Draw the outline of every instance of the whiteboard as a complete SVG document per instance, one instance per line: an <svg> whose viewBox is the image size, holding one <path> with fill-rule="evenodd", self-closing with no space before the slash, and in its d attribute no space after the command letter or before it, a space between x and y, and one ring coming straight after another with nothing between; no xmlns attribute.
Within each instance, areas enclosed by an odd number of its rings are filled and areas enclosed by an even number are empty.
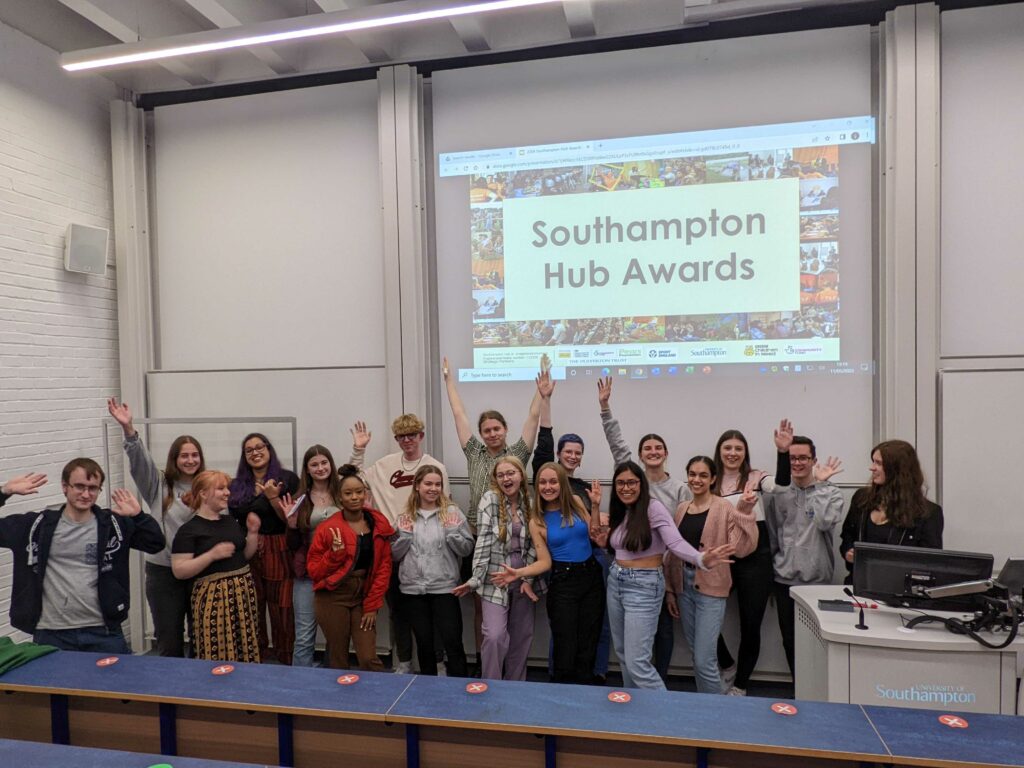
<svg viewBox="0 0 1024 768"><path fill-rule="evenodd" d="M939 490L945 518L944 547L962 551L992 553L995 558L995 568L999 570L1008 556L1024 556L1024 517L1021 513L1019 497L1011 477L1000 477L999 465L1009 475L1014 472L1020 456L1024 455L1024 410L1019 405L1024 386L1024 369L998 370L948 370L940 372L941 448Z"/></svg>
<svg viewBox="0 0 1024 768"><path fill-rule="evenodd" d="M263 432L270 438L284 466L297 472L292 461L291 428L289 424L260 422L259 417L293 416L297 421L295 454L300 458L310 445L321 443L330 449L339 465L347 461L351 447L350 427L357 419L365 420L374 432L374 438L367 452L368 462L394 450L389 431L390 419L387 410L385 369L381 368L354 368L195 372L151 372L146 376L150 418L184 418L253 417L253 423L230 424L165 425L158 428L160 434L151 433L149 443L153 447L155 460L161 467L167 443L179 434L193 434L203 446L208 467L234 475L240 454L241 440L249 431Z"/></svg>

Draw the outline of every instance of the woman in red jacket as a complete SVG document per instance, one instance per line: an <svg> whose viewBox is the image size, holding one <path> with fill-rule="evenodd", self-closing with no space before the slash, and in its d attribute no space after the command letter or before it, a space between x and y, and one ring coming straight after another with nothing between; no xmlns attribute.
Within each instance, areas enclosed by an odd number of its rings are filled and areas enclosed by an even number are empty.
<svg viewBox="0 0 1024 768"><path fill-rule="evenodd" d="M360 669L379 671L384 668L376 653L376 615L383 603L392 570L390 539L395 531L385 517L376 510L364 508L366 489L356 466L344 465L337 470L341 480L340 497L341 509L317 527L307 554L306 570L313 581L315 617L327 640L330 668L349 668L349 642L354 642Z"/></svg>

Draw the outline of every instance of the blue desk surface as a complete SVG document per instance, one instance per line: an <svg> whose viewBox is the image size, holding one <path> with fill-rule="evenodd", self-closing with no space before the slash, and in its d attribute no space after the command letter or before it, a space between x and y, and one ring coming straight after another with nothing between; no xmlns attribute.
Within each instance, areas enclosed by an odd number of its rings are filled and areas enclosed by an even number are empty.
<svg viewBox="0 0 1024 768"><path fill-rule="evenodd" d="M388 721L500 729L514 728L534 733L706 746L729 749L762 751L765 746L777 753L812 755L842 753L850 759L889 759L889 753L859 706L797 701L798 716L783 716L771 711L772 699L721 697L690 693L630 690L631 702L624 704L610 702L607 695L616 689L529 683L488 681L488 690L480 695L467 693L463 681L418 676L388 713Z"/></svg>
<svg viewBox="0 0 1024 768"><path fill-rule="evenodd" d="M64 765L73 768L148 768L165 765L174 768L261 768L253 764L155 755L79 747L56 745L25 741L0 739L0 765L22 768L59 768Z"/></svg>
<svg viewBox="0 0 1024 768"><path fill-rule="evenodd" d="M1019 717L870 706L864 706L864 710L893 756L893 762L907 764L918 761L932 765L945 760L950 764L978 766L1019 766L1024 764L1024 718ZM944 714L952 714L963 718L969 724L967 729L952 728L939 722L939 717Z"/></svg>
<svg viewBox="0 0 1024 768"><path fill-rule="evenodd" d="M292 713L309 713L366 720L383 720L386 712L411 682L411 676L377 673L360 673L358 685L342 686L336 681L345 671L253 664L235 663L232 674L217 676L211 673L218 663L153 656L122 656L111 666L97 667L95 662L105 654L60 651L39 658L0 676L0 689L71 694L78 692L109 697L183 704L213 704L220 707Z"/></svg>

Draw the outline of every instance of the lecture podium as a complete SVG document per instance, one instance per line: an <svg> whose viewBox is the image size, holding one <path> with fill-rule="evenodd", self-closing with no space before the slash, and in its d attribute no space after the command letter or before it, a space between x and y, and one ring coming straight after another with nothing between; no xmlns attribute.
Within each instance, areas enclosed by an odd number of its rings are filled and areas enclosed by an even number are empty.
<svg viewBox="0 0 1024 768"><path fill-rule="evenodd" d="M988 649L967 636L953 634L940 624L923 624L909 630L903 625L922 611L887 607L875 600L863 600L872 607L865 610L866 631L856 629L859 613L827 611L820 607L819 600L848 599L840 585L792 587L790 593L795 601L795 694L797 699L932 710L947 708L966 713L1017 714L1017 655L1024 650L1024 630L1010 646L1001 650ZM1006 634L985 632L981 635L996 645L1005 639ZM964 616L956 613L934 612L942 616Z"/></svg>

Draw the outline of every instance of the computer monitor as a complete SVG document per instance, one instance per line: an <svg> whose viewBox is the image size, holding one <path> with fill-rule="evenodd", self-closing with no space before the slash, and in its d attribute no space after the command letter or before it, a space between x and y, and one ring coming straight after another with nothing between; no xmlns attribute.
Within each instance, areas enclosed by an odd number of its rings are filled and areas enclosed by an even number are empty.
<svg viewBox="0 0 1024 768"><path fill-rule="evenodd" d="M931 599L920 593L920 589L992 578L993 555L859 542L855 546L853 577L853 589L856 595L873 598L891 606L931 610L970 611L978 607L976 596L972 595Z"/></svg>

